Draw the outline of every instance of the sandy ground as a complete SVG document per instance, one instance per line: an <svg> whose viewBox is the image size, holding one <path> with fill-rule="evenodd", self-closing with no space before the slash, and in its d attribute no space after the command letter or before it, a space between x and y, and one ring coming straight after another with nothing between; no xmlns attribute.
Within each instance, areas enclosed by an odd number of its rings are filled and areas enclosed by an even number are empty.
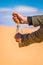
<svg viewBox="0 0 43 65"><path fill-rule="evenodd" d="M8 27L0 26L0 65L43 65L43 42L42 42L38 44L39 43L35 44L37 43L33 44L29 45L30 46L20 48L18 47L18 43L15 41L14 36L16 32L16 28L14 27ZM37 29L23 29L24 34L25 33L32 32ZM28 31L27 32L27 30L28 30Z"/></svg>

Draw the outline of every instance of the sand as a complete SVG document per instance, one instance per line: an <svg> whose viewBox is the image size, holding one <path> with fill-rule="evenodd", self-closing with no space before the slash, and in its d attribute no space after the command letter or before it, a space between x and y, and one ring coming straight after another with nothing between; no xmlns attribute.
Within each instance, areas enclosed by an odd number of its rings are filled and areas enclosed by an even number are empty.
<svg viewBox="0 0 43 65"><path fill-rule="evenodd" d="M38 44L39 43L32 44L26 47L19 48L18 45L19 44L15 41L14 36L16 33L16 28L14 27L10 27L0 26L0 65L43 65L43 42L42 42ZM30 33L36 30L37 29L30 29L24 28L23 31L23 33L27 33L30 32ZM27 32L27 30L28 30L28 31Z"/></svg>

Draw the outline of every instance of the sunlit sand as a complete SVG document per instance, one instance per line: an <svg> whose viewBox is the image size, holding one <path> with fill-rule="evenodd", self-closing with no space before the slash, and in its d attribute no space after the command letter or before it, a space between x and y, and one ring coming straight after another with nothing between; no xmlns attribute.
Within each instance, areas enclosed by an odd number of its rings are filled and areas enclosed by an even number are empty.
<svg viewBox="0 0 43 65"><path fill-rule="evenodd" d="M0 26L0 65L43 65L43 42L39 43L32 44L26 47L19 48L18 43L15 41L14 36L16 33L16 28L14 27L10 27ZM34 29L30 29L24 28L23 31L23 33L27 33L30 32L30 33L36 30L37 29L32 28Z"/></svg>

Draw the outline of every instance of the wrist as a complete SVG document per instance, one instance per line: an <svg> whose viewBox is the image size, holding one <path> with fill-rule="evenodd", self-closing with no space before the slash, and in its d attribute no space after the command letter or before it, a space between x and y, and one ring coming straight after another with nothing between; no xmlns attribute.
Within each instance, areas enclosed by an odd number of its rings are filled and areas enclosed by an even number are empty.
<svg viewBox="0 0 43 65"><path fill-rule="evenodd" d="M28 24L31 25L32 25L32 17L27 17Z"/></svg>

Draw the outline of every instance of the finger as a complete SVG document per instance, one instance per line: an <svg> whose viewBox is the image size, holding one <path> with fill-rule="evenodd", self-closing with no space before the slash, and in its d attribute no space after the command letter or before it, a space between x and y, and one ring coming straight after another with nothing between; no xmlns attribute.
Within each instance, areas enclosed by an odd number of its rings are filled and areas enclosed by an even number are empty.
<svg viewBox="0 0 43 65"><path fill-rule="evenodd" d="M21 35L21 33L18 33L14 36L17 38L21 38L22 33Z"/></svg>
<svg viewBox="0 0 43 65"><path fill-rule="evenodd" d="M14 14L13 16L16 17L18 16Z"/></svg>
<svg viewBox="0 0 43 65"><path fill-rule="evenodd" d="M16 42L18 42L20 41L16 39Z"/></svg>
<svg viewBox="0 0 43 65"><path fill-rule="evenodd" d="M17 22L14 16L13 18L14 22L17 23Z"/></svg>
<svg viewBox="0 0 43 65"><path fill-rule="evenodd" d="M13 16L17 16L19 14L15 12L11 15Z"/></svg>
<svg viewBox="0 0 43 65"><path fill-rule="evenodd" d="M22 15L16 12L15 12L11 15L16 16L17 16L17 18L21 20L23 17Z"/></svg>
<svg viewBox="0 0 43 65"><path fill-rule="evenodd" d="M13 13L12 16L13 14L13 19L17 24L19 21L20 25L22 22L23 24L22 17L21 15L17 13Z"/></svg>
<svg viewBox="0 0 43 65"><path fill-rule="evenodd" d="M15 38L16 42L21 43L21 39L16 39Z"/></svg>
<svg viewBox="0 0 43 65"><path fill-rule="evenodd" d="M16 16L12 18L14 19L13 20L17 23L21 23L21 22Z"/></svg>
<svg viewBox="0 0 43 65"><path fill-rule="evenodd" d="M19 22L22 24L24 24L24 21L22 20Z"/></svg>

